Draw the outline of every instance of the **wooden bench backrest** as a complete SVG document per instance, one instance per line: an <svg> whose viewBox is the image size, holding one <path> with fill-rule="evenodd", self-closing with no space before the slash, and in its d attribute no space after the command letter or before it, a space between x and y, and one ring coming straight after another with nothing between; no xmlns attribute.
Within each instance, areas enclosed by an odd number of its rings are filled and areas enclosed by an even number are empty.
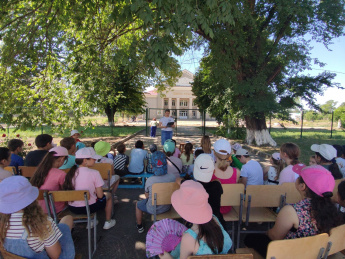
<svg viewBox="0 0 345 259"><path fill-rule="evenodd" d="M157 193L157 205L164 205L171 204L171 196L174 191L180 188L180 186L175 182L171 182L169 183L156 183L152 185L152 205L154 205L154 194Z"/></svg>
<svg viewBox="0 0 345 259"><path fill-rule="evenodd" d="M276 185L248 185L246 189L246 207L248 203L249 198L248 200L249 195L251 195L251 207L276 207L280 206L281 196L281 195L285 195L285 194L280 186Z"/></svg>
<svg viewBox="0 0 345 259"><path fill-rule="evenodd" d="M70 190L68 191L50 191L49 194L51 194L53 196L54 202L62 202L79 201L84 201L84 193L87 192L88 198L89 200L89 191L85 190Z"/></svg>
<svg viewBox="0 0 345 259"><path fill-rule="evenodd" d="M110 176L112 175L112 171L113 165L112 165L108 163L97 163L92 167L89 168L96 170L100 172L100 176L101 175L103 180L107 180L108 178L108 172L110 172Z"/></svg>
<svg viewBox="0 0 345 259"><path fill-rule="evenodd" d="M301 194L297 191L295 184L296 183L283 183L281 186L281 187L284 191L286 195L286 202L287 204L291 204L299 202L302 198Z"/></svg>
<svg viewBox="0 0 345 259"><path fill-rule="evenodd" d="M331 228L330 234L329 241L333 242L330 250L329 255L336 253L345 249L345 224L332 229Z"/></svg>
<svg viewBox="0 0 345 259"><path fill-rule="evenodd" d="M267 254L266 258L270 258L274 257L278 259L279 258L294 258L313 259L317 258L318 255L321 248L325 248L326 249L329 237L326 233L308 237L292 239L282 240L278 240L270 242L268 246Z"/></svg>
<svg viewBox="0 0 345 259"><path fill-rule="evenodd" d="M22 176L30 178L33 177L33 176L37 169L37 167L36 167L20 166L18 167L20 172Z"/></svg>
<svg viewBox="0 0 345 259"><path fill-rule="evenodd" d="M223 192L222 196L221 197L221 206L240 206L240 194L244 194L244 185L242 184L222 184Z"/></svg>

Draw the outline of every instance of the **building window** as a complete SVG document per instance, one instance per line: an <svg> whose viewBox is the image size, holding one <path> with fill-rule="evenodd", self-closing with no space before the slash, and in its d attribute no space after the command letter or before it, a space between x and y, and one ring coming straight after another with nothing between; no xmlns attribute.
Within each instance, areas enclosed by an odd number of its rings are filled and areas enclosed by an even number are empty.
<svg viewBox="0 0 345 259"><path fill-rule="evenodd" d="M188 101L186 100L180 100L180 106L183 107L187 107L188 105Z"/></svg>
<svg viewBox="0 0 345 259"><path fill-rule="evenodd" d="M196 118L196 111L192 111L192 117L195 118Z"/></svg>
<svg viewBox="0 0 345 259"><path fill-rule="evenodd" d="M172 116L175 116L176 118L176 110L173 110L172 112Z"/></svg>
<svg viewBox="0 0 345 259"><path fill-rule="evenodd" d="M176 100L172 100L172 106L176 106L175 101Z"/></svg>
<svg viewBox="0 0 345 259"><path fill-rule="evenodd" d="M180 111L179 112L179 116L182 117L187 117L187 111L183 110L182 110Z"/></svg>
<svg viewBox="0 0 345 259"><path fill-rule="evenodd" d="M168 99L164 99L164 106L168 106Z"/></svg>

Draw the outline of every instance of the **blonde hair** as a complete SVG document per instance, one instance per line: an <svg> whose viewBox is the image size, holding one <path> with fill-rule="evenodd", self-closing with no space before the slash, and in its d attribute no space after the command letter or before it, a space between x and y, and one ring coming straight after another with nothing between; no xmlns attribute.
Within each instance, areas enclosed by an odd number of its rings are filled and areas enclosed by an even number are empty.
<svg viewBox="0 0 345 259"><path fill-rule="evenodd" d="M211 148L211 144L210 137L208 135L204 135L201 140L201 146L204 152L204 153L211 154L212 152Z"/></svg>
<svg viewBox="0 0 345 259"><path fill-rule="evenodd" d="M223 171L227 171L226 170L229 166L228 160L230 156L228 153L228 155L224 155L220 154L215 151L215 155L217 158L216 164L219 169Z"/></svg>
<svg viewBox="0 0 345 259"><path fill-rule="evenodd" d="M42 240L46 239L48 237L51 230L51 225L48 221L47 216L43 211L41 207L36 200L35 201L23 209L23 220L22 224L30 235L31 236L37 237ZM11 214L6 214L0 213L0 245L3 246L9 224L9 219L10 221Z"/></svg>

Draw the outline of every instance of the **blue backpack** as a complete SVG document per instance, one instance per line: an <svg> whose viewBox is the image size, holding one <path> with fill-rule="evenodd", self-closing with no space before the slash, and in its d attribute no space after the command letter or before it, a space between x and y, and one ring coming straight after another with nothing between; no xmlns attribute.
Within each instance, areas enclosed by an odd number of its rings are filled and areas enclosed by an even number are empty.
<svg viewBox="0 0 345 259"><path fill-rule="evenodd" d="M157 152L152 153L151 157L152 171L154 174L155 175L160 176L158 175L163 175L167 173L167 162L166 157L164 153L160 151L155 151Z"/></svg>

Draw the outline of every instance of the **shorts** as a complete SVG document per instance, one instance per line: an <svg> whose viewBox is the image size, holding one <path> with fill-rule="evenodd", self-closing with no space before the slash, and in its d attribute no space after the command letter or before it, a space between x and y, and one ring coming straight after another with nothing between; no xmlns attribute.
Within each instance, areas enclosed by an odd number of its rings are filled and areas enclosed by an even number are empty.
<svg viewBox="0 0 345 259"><path fill-rule="evenodd" d="M90 209L90 213L94 213L101 210L104 210L106 205L106 197L104 194L103 197L101 199L97 199L96 203L89 205ZM78 207L68 206L69 210L74 213L77 214L87 214L86 207L87 206L82 207Z"/></svg>
<svg viewBox="0 0 345 259"><path fill-rule="evenodd" d="M150 214L152 213L148 212L146 205L148 201L148 197L147 199L141 200L137 202L137 208L142 211L146 213Z"/></svg>

